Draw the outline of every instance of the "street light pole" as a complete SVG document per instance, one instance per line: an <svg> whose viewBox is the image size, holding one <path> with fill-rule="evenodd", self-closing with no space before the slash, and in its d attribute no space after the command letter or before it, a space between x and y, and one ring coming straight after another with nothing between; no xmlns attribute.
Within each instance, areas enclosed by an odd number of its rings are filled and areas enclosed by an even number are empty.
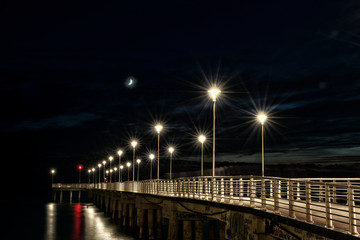
<svg viewBox="0 0 360 240"><path fill-rule="evenodd" d="M160 142L160 133L163 128L164 127L160 124L157 124L155 127L156 130L158 134L158 149L157 164L157 178L159 181L159 171L160 173L159 169L160 170L159 166L160 162L159 160L160 152L160 146L159 148Z"/></svg>
<svg viewBox="0 0 360 240"><path fill-rule="evenodd" d="M142 159L137 159L137 161L136 161L138 165L137 177L137 181L139 181L139 171L141 160Z"/></svg>
<svg viewBox="0 0 360 240"><path fill-rule="evenodd" d="M257 117L261 124L262 144L262 177L264 177L264 124L267 119L267 117L264 113L260 113Z"/></svg>
<svg viewBox="0 0 360 240"><path fill-rule="evenodd" d="M105 183L105 172L106 168L105 170L106 161L105 160L102 162L104 166L103 173L104 178L103 179Z"/></svg>
<svg viewBox="0 0 360 240"><path fill-rule="evenodd" d="M100 178L101 172L100 174L101 165L99 162L98 166L99 170L98 179L98 183L100 183Z"/></svg>
<svg viewBox="0 0 360 240"><path fill-rule="evenodd" d="M123 153L123 151L121 150L118 151L119 159L119 182L121 182L121 173L120 169L121 163L121 156Z"/></svg>
<svg viewBox="0 0 360 240"><path fill-rule="evenodd" d="M152 180L152 162L155 157L154 154L150 154L149 156L150 160L150 180Z"/></svg>
<svg viewBox="0 0 360 240"><path fill-rule="evenodd" d="M169 150L170 156L170 168L169 173L170 171L169 177L171 181L172 178L172 153L174 152L174 148L173 147L169 147L168 152Z"/></svg>
<svg viewBox="0 0 360 240"><path fill-rule="evenodd" d="M128 172L128 179L127 179L129 182L129 176L131 163L129 162L127 162Z"/></svg>
<svg viewBox="0 0 360 240"><path fill-rule="evenodd" d="M110 163L109 168L109 172L111 169L111 163L113 159L113 157L111 156L109 156L109 161ZM112 174L110 172L110 184L111 182L111 178Z"/></svg>
<svg viewBox="0 0 360 240"><path fill-rule="evenodd" d="M207 138L203 135L200 135L198 138L198 139L201 144L201 175L203 178L203 163L204 159L203 152L203 145L206 139Z"/></svg>
<svg viewBox="0 0 360 240"><path fill-rule="evenodd" d="M131 144L133 148L133 183L135 180L135 150L137 143L134 139L131 143Z"/></svg>
<svg viewBox="0 0 360 240"><path fill-rule="evenodd" d="M215 112L216 96L221 92L220 90L216 88L213 88L208 91L208 92L212 98L213 102L213 148L212 171L212 176L214 179L215 175L215 123L216 117Z"/></svg>

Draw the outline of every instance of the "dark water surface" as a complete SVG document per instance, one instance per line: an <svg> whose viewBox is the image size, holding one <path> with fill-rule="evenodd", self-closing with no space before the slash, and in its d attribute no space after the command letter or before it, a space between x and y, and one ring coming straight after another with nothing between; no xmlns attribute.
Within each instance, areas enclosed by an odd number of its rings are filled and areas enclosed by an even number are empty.
<svg viewBox="0 0 360 240"><path fill-rule="evenodd" d="M57 240L125 240L135 239L133 236L121 230L120 224L110 218L93 205L88 203L49 203L29 202L18 204L16 201L6 205L2 212L7 216L7 220L4 226L3 232L6 238L2 239L34 239Z"/></svg>
<svg viewBox="0 0 360 240"><path fill-rule="evenodd" d="M50 240L63 239L106 240L112 240L123 239L125 240L136 239L120 231L120 225L112 220L92 204L88 204L76 203L72 204L66 203L58 204L60 203L49 203L45 205L46 211L46 221L45 226L44 239Z"/></svg>

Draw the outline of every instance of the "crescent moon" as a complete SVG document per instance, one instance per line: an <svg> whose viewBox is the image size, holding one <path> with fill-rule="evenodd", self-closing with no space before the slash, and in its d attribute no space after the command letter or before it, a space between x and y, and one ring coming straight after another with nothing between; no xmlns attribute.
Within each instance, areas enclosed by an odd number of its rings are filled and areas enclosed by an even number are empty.
<svg viewBox="0 0 360 240"><path fill-rule="evenodd" d="M133 80L131 78L128 84L129 86L133 84Z"/></svg>

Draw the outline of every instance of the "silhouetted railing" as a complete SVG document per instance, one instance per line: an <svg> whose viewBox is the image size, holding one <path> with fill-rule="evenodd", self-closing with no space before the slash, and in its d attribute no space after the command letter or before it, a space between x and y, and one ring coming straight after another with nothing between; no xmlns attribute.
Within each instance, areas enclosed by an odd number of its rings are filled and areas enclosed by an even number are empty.
<svg viewBox="0 0 360 240"><path fill-rule="evenodd" d="M73 188L98 189L112 191L121 191L150 194L161 196L198 199L198 200L218 202L226 204L239 205L263 210L303 220L309 223L313 223L322 224L325 228L344 230L353 235L358 235L358 223L360 211L360 179L350 178L318 178L294 179L271 177L247 176L232 176L220 177L218 176L214 178L210 177L202 177L182 178L170 180L146 180L137 182L133 182L85 184L53 184L53 188Z"/></svg>

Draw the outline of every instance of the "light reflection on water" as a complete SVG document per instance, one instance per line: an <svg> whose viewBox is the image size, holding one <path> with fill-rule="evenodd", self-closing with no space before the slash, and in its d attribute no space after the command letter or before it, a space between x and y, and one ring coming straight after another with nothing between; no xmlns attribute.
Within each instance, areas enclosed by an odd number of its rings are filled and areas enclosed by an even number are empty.
<svg viewBox="0 0 360 240"><path fill-rule="evenodd" d="M120 225L113 221L102 212L94 206L90 204L84 204L78 203L72 204L64 203L60 204L56 203L48 203L46 206L46 222L45 239L49 240L68 239L91 240L125 240L136 239L120 231Z"/></svg>

